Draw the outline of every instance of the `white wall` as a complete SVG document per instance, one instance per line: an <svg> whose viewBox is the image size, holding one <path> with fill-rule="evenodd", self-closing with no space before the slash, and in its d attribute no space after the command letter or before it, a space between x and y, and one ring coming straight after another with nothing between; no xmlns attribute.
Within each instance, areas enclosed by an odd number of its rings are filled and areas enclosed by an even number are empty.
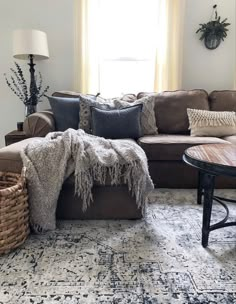
<svg viewBox="0 0 236 304"><path fill-rule="evenodd" d="M73 27L73 0L22 0L18 1L14 0L0 0L0 93L0 147L5 145L4 140L4 135L10 131L16 129L16 122L24 120L24 105L10 90L7 86L2 73L9 73L9 69L13 66L15 60L12 56L12 30L19 28L29 28L38 29L46 32L48 37L49 50L51 59L42 61L36 62L36 66L41 72L43 76L43 83L50 86L49 94L56 90L65 89L73 89L73 60L74 56ZM29 74L28 69L27 62L19 59L18 63L23 66L27 75ZM48 104L46 100L39 104L39 109L48 108Z"/></svg>
<svg viewBox="0 0 236 304"><path fill-rule="evenodd" d="M16 128L16 122L24 120L24 106L5 84L3 73L8 71L13 65L14 59L12 56L12 30L19 28L33 28L45 31L47 33L50 53L50 59L36 63L42 73L44 84L50 85L50 93L56 90L67 89L73 89L73 48L73 27L74 5L73 0L22 0L18 1L14 0L0 0L0 115L0 147L4 145L4 135L8 132ZM236 52L235 45L235 0L217 0L213 2L212 0L186 0L187 5L186 9L184 41L183 82L183 88L187 89L196 88L203 88L209 91L216 89L232 89L233 87L235 72L235 56ZM208 51L195 33L200 23L209 21L212 10L212 5L218 3L218 12L221 17L227 18L231 24L229 34L225 41L215 51ZM25 61L17 61L25 67L26 74L28 74L28 67ZM48 108L48 103L44 101L39 108Z"/></svg>
<svg viewBox="0 0 236 304"><path fill-rule="evenodd" d="M235 43L235 37L236 33L235 28L235 13L236 9L235 4L235 0L218 0L214 1L210 0L187 0L185 23L184 42L183 78L183 89L200 88L206 89L209 92L215 89L234 89L235 65L235 58L236 54ZM199 26L199 23L206 23L210 20L212 12L212 5L217 4L218 13L223 19L228 17L228 22L230 23L228 35L224 42L222 42L218 48L214 50L209 50L205 47L203 42L199 40L199 35L195 34L195 33Z"/></svg>

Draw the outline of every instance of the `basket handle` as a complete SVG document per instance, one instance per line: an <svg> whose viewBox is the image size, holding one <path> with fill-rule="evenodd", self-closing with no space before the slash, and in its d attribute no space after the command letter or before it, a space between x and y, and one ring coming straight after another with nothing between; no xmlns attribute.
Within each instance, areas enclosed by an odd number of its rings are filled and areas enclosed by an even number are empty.
<svg viewBox="0 0 236 304"><path fill-rule="evenodd" d="M24 165L21 171L21 175L23 186L25 186L26 182L26 168Z"/></svg>

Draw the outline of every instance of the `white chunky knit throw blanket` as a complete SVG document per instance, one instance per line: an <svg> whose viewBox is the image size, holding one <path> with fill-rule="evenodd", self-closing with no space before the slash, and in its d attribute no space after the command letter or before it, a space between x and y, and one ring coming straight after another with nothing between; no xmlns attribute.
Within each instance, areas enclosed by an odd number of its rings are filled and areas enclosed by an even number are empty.
<svg viewBox="0 0 236 304"><path fill-rule="evenodd" d="M37 138L31 141L21 153L23 164L26 168L26 173L29 196L30 214L30 219L33 229L38 232L55 229L56 225L56 221L55 217L58 197L64 180L74 172L75 178L75 194L81 197L83 204L84 212L93 199L91 191L95 180L104 185L107 174L111 176L111 184L116 185L122 182L126 183L132 195L135 195L137 204L140 209L145 203L146 194L153 189L153 184L149 174L146 155L142 149L135 141L126 139L118 140L109 140L88 134L81 130L68 129L64 132L54 132L50 133L44 138Z"/></svg>

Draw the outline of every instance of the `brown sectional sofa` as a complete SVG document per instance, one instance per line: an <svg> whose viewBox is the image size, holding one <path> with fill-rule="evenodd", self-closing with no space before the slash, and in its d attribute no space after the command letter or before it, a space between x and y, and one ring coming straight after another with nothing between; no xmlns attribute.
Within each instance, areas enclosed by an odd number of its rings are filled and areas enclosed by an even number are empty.
<svg viewBox="0 0 236 304"><path fill-rule="evenodd" d="M224 138L208 137L191 137L190 134L186 108L220 111L236 111L236 91L214 91L208 95L207 91L202 90L172 91L155 94L155 114L159 135L150 135L139 138L138 143L145 151L149 162L149 166L150 174L156 187L177 188L197 188L197 171L183 163L182 158L185 149L194 145L213 143L229 143L236 144L236 135L228 136ZM137 209L134 199L129 195L126 185L120 185L116 187L110 185L108 180L105 186L95 185L93 190L94 194L94 202L86 212L82 213L80 199L74 196L74 188L73 176L63 183L64 184L59 198L57 214L59 218L80 218L84 219L91 218L122 218L133 219L141 217L141 210ZM20 172L22 165L19 152L31 139L28 139L21 142L0 149L0 171L7 171ZM33 137L38 136L45 136L48 132L53 130L54 122L52 113L44 113L40 112L33 115L27 123L27 132L32 134L26 134ZM216 186L220 188L234 188L236 185L236 180L232 178L218 177L216 180ZM132 94L125 96L126 100L131 101L153 93L145 93L141 92L136 96ZM77 93L63 92L58 92L53 95L60 96L75 96Z"/></svg>
<svg viewBox="0 0 236 304"><path fill-rule="evenodd" d="M150 172L156 187L181 188L195 188L197 185L197 171L183 163L182 156L185 149L195 145L213 143L236 143L236 135L221 138L211 137L191 137L190 132L186 108L190 108L217 111L236 111L236 91L225 90L223 91L214 91L209 94L203 90L189 90L187 91L169 91L156 94L155 103L155 113L159 134L152 136L146 136L139 139L139 143L146 153L149 161ZM216 177L216 187L221 188L234 188L236 184L236 180L232 178L222 177ZM138 93L137 97L138 99L152 93Z"/></svg>

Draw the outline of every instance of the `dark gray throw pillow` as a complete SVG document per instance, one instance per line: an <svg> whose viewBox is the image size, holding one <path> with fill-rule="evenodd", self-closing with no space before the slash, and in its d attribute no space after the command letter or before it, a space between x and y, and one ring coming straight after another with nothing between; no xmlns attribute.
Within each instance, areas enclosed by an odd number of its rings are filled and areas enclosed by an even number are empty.
<svg viewBox="0 0 236 304"><path fill-rule="evenodd" d="M141 136L141 124L140 122L142 107L141 103L140 105L137 105L125 108L117 109L102 109L94 107L91 107L92 125L92 134L106 138L112 139L116 139L129 138L136 139Z"/></svg>
<svg viewBox="0 0 236 304"><path fill-rule="evenodd" d="M80 98L78 97L74 98L60 97L47 96L48 99L54 115L56 128L57 131L64 131L68 129L69 128L78 129L79 122L80 102Z"/></svg>

